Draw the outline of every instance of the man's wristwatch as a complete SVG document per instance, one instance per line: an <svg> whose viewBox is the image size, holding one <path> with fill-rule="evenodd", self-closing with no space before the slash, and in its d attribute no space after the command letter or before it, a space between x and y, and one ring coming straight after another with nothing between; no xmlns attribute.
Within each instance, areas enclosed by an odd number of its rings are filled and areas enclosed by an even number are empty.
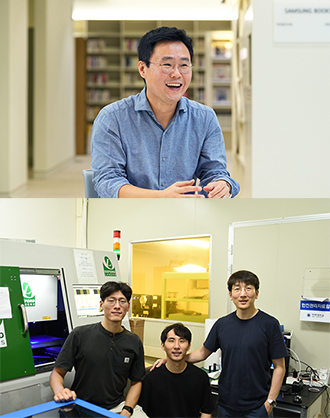
<svg viewBox="0 0 330 418"><path fill-rule="evenodd" d="M123 409L127 410L131 415L132 416L134 411L135 410L131 407L127 405L124 405Z"/></svg>
<svg viewBox="0 0 330 418"><path fill-rule="evenodd" d="M267 400L267 401L270 405L273 409L277 404L276 400L268 399Z"/></svg>

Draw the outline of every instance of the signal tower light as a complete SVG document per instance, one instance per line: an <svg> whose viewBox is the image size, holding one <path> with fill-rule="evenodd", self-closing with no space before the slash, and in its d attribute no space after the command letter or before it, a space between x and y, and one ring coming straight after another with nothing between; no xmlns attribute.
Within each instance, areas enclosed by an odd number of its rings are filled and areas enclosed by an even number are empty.
<svg viewBox="0 0 330 418"><path fill-rule="evenodd" d="M119 261L120 257L120 247L121 231L119 230L114 230L113 233L113 252L117 254L117 258Z"/></svg>

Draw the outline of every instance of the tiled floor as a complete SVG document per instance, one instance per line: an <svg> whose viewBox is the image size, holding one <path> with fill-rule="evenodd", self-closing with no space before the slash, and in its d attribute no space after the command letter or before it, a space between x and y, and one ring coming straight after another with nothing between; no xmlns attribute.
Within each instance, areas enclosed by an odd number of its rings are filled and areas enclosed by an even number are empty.
<svg viewBox="0 0 330 418"><path fill-rule="evenodd" d="M82 170L90 167L91 162L90 160L90 156L77 156L71 161L52 174L46 179L38 179L30 178L25 189L12 194L12 198L70 198L85 197L83 176L82 175ZM227 151L228 169L231 173L232 160L231 157L231 153Z"/></svg>
<svg viewBox="0 0 330 418"><path fill-rule="evenodd" d="M51 175L50 175L48 179L29 179L25 190L13 194L11 197L18 198L58 198L83 197L85 196L84 187L84 183L82 174L82 170L90 167L90 156L76 156L73 160L62 167Z"/></svg>

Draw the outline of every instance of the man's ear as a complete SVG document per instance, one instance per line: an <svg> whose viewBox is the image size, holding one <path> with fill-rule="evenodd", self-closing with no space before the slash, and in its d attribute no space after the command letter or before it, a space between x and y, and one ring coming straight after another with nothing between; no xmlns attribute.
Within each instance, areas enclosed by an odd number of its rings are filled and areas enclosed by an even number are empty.
<svg viewBox="0 0 330 418"><path fill-rule="evenodd" d="M161 347L165 352L165 347L163 342L161 342Z"/></svg>
<svg viewBox="0 0 330 418"><path fill-rule="evenodd" d="M103 311L103 302L104 301L100 300L100 311Z"/></svg>
<svg viewBox="0 0 330 418"><path fill-rule="evenodd" d="M140 74L142 78L145 78L145 70L147 67L145 62L143 61L139 61L138 64L138 69Z"/></svg>

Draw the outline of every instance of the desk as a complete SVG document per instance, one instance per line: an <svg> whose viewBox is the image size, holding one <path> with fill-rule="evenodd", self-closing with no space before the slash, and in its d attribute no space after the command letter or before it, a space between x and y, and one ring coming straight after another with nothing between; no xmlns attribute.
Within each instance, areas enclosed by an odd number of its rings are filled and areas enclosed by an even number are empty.
<svg viewBox="0 0 330 418"><path fill-rule="evenodd" d="M308 390L308 386L304 385L300 393L302 399L302 403L298 404L293 402L294 397L291 393L291 389L287 394L280 394L277 399L277 405L274 409L274 417L283 417L288 418L292 417L301 418L312 418L316 415L322 412L322 395L325 391L325 387L321 388L319 392L315 393ZM211 385L212 396L216 406L216 410L214 412L212 416L217 418L217 406L218 386Z"/></svg>
<svg viewBox="0 0 330 418"><path fill-rule="evenodd" d="M277 406L274 410L274 417L291 417L312 418L316 415L322 412L322 395L325 391L325 387L321 388L319 392L313 392L309 391L309 386L304 385L299 395L303 398L301 403L294 403L293 401L294 395L291 394L291 390L286 393L280 393L277 399Z"/></svg>

